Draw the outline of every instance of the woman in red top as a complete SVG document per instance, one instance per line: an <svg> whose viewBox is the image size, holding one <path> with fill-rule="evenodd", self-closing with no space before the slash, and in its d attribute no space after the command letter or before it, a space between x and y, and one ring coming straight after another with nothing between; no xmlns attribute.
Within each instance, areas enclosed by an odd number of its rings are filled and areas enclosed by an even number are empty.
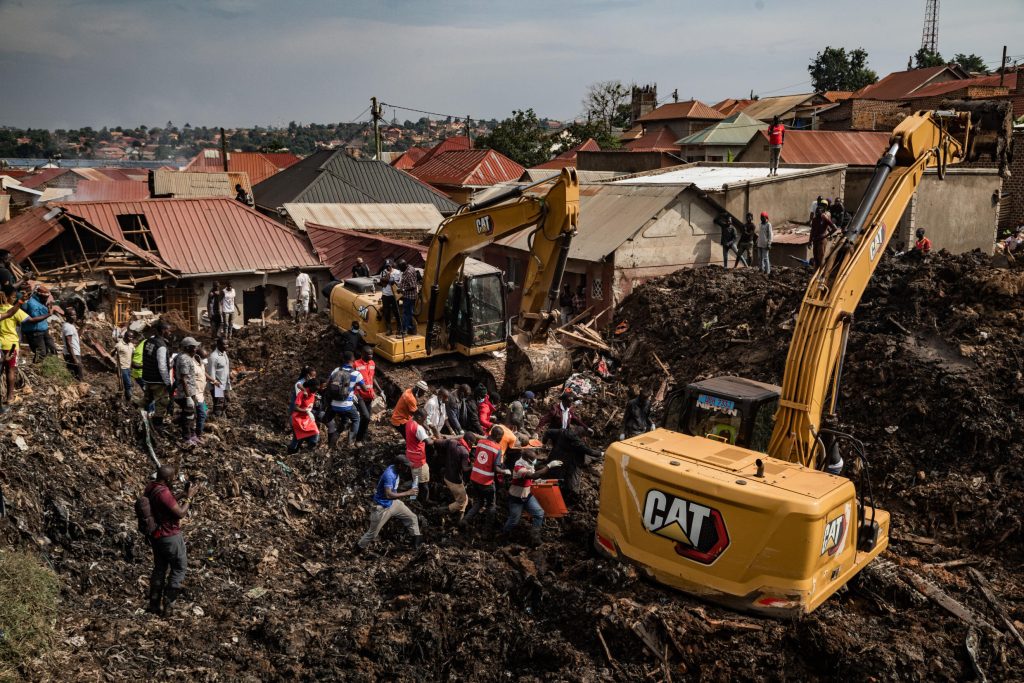
<svg viewBox="0 0 1024 683"><path fill-rule="evenodd" d="M315 448L319 439L319 432L313 412L313 407L315 402L318 383L317 379L307 379L303 384L301 391L297 394L292 414L293 439L288 448L288 453L296 453L303 443L308 443L311 449Z"/></svg>

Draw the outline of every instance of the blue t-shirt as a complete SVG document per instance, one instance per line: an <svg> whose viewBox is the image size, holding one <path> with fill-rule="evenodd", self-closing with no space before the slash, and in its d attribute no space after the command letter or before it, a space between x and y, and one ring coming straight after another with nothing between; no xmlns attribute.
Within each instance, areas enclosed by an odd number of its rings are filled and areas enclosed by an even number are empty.
<svg viewBox="0 0 1024 683"><path fill-rule="evenodd" d="M387 508L391 507L394 501L386 496L386 489L388 488L397 493L399 482L399 478L393 464L387 467L381 476L374 494L373 498L376 503L381 506Z"/></svg>
<svg viewBox="0 0 1024 683"><path fill-rule="evenodd" d="M37 317L41 315L48 314L48 309L46 305L38 300L35 296L31 296L26 302L22 304L21 309L30 317ZM22 331L26 333L33 333L47 330L49 325L48 318L41 321L32 323L25 322L21 326Z"/></svg>

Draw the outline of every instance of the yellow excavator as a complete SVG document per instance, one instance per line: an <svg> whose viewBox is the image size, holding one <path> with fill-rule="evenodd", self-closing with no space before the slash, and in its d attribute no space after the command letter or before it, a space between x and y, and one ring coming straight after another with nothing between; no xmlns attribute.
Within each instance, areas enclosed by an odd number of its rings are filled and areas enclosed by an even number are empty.
<svg viewBox="0 0 1024 683"><path fill-rule="evenodd" d="M409 386L419 377L431 382L480 382L509 396L528 387L552 386L564 380L572 370L570 353L546 334L558 317L557 299L571 243L579 227L579 184L575 168L566 168L556 178L510 189L465 207L439 225L426 254L420 293L414 308L417 333L386 334L380 291L372 278L354 278L334 286L329 293L332 322L343 331L358 321L377 357L389 364L379 369L395 388ZM507 286L499 269L467 256L495 241L529 230L530 257L522 286L522 301L518 315L511 319L506 310ZM544 196L534 196L526 191L545 183L553 183ZM495 354L505 351L505 362Z"/></svg>
<svg viewBox="0 0 1024 683"><path fill-rule="evenodd" d="M1005 130L993 137L972 125L993 113L974 103L958 111L926 111L913 114L899 124L844 235L830 250L808 284L793 332L781 388L737 377L718 377L691 384L666 401L665 427L612 445L606 452L594 545L600 554L634 563L659 582L738 609L779 616L796 616L813 611L888 547L890 514L874 505L863 444L852 436L822 426L822 411L834 411L852 315L926 169L935 167L942 178L948 165L979 154L984 142L996 142L1005 150ZM860 462L857 486L841 473L844 455Z"/></svg>

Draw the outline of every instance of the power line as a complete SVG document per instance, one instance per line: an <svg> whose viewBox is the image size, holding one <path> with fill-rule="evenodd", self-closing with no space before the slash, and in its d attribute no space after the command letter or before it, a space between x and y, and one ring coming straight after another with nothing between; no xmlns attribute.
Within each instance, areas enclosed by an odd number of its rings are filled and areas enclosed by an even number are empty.
<svg viewBox="0 0 1024 683"><path fill-rule="evenodd" d="M450 114L440 113L423 110L382 102L380 102L382 107L386 106L394 109L414 112L428 115L429 116L447 117L456 118L464 118L466 114Z"/></svg>

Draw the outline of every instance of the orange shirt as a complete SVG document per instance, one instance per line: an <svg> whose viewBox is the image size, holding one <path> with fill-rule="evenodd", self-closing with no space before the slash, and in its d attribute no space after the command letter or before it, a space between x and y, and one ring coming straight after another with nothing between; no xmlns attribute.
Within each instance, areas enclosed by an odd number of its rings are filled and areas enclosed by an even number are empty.
<svg viewBox="0 0 1024 683"><path fill-rule="evenodd" d="M390 423L394 426L400 426L406 424L418 408L417 400L411 388L404 391L393 410Z"/></svg>
<svg viewBox="0 0 1024 683"><path fill-rule="evenodd" d="M503 435L498 442L502 455L504 455L509 447L517 445L518 439L513 430L503 425L499 425L503 431Z"/></svg>

